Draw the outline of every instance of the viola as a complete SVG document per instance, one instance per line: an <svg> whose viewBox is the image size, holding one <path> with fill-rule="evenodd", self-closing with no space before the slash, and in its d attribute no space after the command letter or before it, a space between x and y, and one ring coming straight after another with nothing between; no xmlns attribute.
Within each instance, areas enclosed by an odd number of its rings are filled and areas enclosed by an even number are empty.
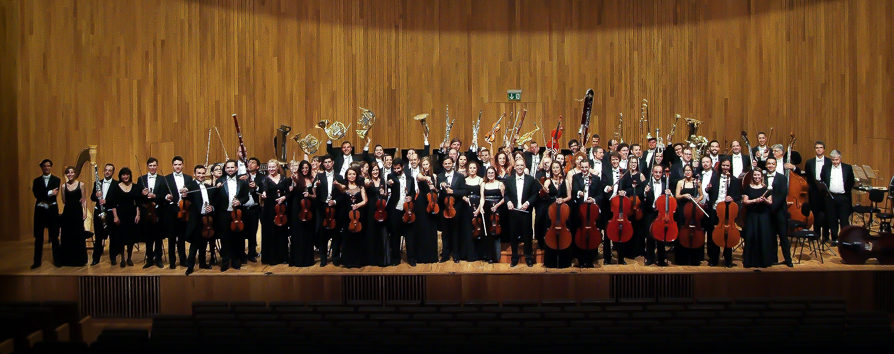
<svg viewBox="0 0 894 354"><path fill-rule="evenodd" d="M230 230L234 232L242 232L244 229L244 224L242 220L243 213L242 209L234 207L230 214L231 217Z"/></svg>
<svg viewBox="0 0 894 354"><path fill-rule="evenodd" d="M575 237L575 243L581 250L594 250L598 248L601 243L601 233L596 224L600 214L600 210L596 203L581 203L578 210L582 224L577 230Z"/></svg>
<svg viewBox="0 0 894 354"><path fill-rule="evenodd" d="M430 188L428 193L426 195L427 201L426 212L430 214L437 214L440 212L440 208L438 202L437 194L433 187L429 183Z"/></svg>
<svg viewBox="0 0 894 354"><path fill-rule="evenodd" d="M540 198L544 198L548 197L549 193L549 192L545 185L546 180L548 180L548 178L545 173L544 176L540 177L537 182L539 182L541 187L539 192L539 196Z"/></svg>
<svg viewBox="0 0 894 354"><path fill-rule="evenodd" d="M733 248L739 244L741 237L740 232L736 226L735 221L739 212L738 204L734 202L722 202L717 205L716 212L720 219L718 224L713 231L711 237L715 245L722 248Z"/></svg>
<svg viewBox="0 0 894 354"><path fill-rule="evenodd" d="M548 208L548 214L551 221L551 224L544 237L544 240L547 247L554 250L563 250L569 248L572 242L572 236L569 229L567 227L567 221L570 215L570 207L565 203L554 203Z"/></svg>
<svg viewBox="0 0 894 354"><path fill-rule="evenodd" d="M286 225L288 219L287 218L286 211L287 207L285 203L279 203L274 206L275 215L274 218L274 225L281 227Z"/></svg>
<svg viewBox="0 0 894 354"><path fill-rule="evenodd" d="M354 233L360 232L362 229L362 225L360 221L360 213L359 209L352 209L348 214L349 218L348 231Z"/></svg>
<svg viewBox="0 0 894 354"><path fill-rule="evenodd" d="M448 194L444 200L444 206L443 217L447 219L451 219L456 216L455 201L455 196Z"/></svg>
<svg viewBox="0 0 894 354"><path fill-rule="evenodd" d="M159 219L156 210L157 204L153 201L149 201L143 204L145 214L140 219L153 224L158 223Z"/></svg>
<svg viewBox="0 0 894 354"><path fill-rule="evenodd" d="M483 220L483 216L479 214L479 215L472 218L472 236L476 239L480 239L486 236L484 229Z"/></svg>
<svg viewBox="0 0 894 354"><path fill-rule="evenodd" d="M703 213L699 212L700 208L694 198L689 197L690 202L685 205L683 209L683 213L684 225L679 226L680 230L678 235L680 243L683 247L690 248L697 248L702 247L705 243L705 233L702 225Z"/></svg>
<svg viewBox="0 0 894 354"><path fill-rule="evenodd" d="M494 236L502 234L502 229L499 211L495 211L490 214L488 222L491 224L488 227L488 234Z"/></svg>
<svg viewBox="0 0 894 354"><path fill-rule="evenodd" d="M186 222L189 220L189 207L191 206L191 202L185 198L180 198L178 205L178 212L177 216L179 220Z"/></svg>
<svg viewBox="0 0 894 354"><path fill-rule="evenodd" d="M300 202L299 220L303 222L308 221L312 219L312 203L310 198L303 198Z"/></svg>
<svg viewBox="0 0 894 354"><path fill-rule="evenodd" d="M205 239L209 239L213 238L215 233L214 228L213 218L211 213L206 214L202 215L202 227L201 236Z"/></svg>
<svg viewBox="0 0 894 354"><path fill-rule="evenodd" d="M677 239L678 231L677 224L673 217L677 207L676 199L671 196L663 193L656 201L658 215L651 225L650 230L654 239L664 242L671 242ZM669 171L665 171L665 179L669 181Z"/></svg>
<svg viewBox="0 0 894 354"><path fill-rule="evenodd" d="M413 200L412 202L412 198L410 201L404 202L403 206L404 210L402 217L402 222L409 224L415 222L416 216L413 210L415 206Z"/></svg>
<svg viewBox="0 0 894 354"><path fill-rule="evenodd" d="M327 230L331 230L335 229L336 225L335 216L335 208L327 204L324 208L324 214L322 224L323 228Z"/></svg>
<svg viewBox="0 0 894 354"><path fill-rule="evenodd" d="M631 212L631 200L624 196L617 195L611 199L611 208L613 216L609 221L606 227L606 236L613 242L627 242L633 237L633 230L631 221L627 217Z"/></svg>
<svg viewBox="0 0 894 354"><path fill-rule="evenodd" d="M374 219L378 222L384 222L387 218L386 205L387 207L387 199L382 197L381 193L375 204Z"/></svg>
<svg viewBox="0 0 894 354"><path fill-rule="evenodd" d="M633 195L629 197L631 204L631 210L629 216L631 220L636 221L641 220L644 214L642 205L643 205L642 199L638 195L634 193ZM637 182L634 177L632 186L635 192L637 187Z"/></svg>

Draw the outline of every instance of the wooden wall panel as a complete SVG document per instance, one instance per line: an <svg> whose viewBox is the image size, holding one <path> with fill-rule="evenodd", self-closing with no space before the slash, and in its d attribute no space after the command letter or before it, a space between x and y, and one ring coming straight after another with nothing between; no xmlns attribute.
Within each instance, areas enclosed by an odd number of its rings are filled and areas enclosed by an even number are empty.
<svg viewBox="0 0 894 354"><path fill-rule="evenodd" d="M753 132L774 127L776 143L790 130L800 138L796 148L809 155L812 140L824 139L830 148L842 149L846 161L873 165L886 177L894 171L890 155L894 94L892 75L894 3L864 0L647 1L513 0L474 1L342 0L162 0L103 1L99 0L3 0L0 5L4 31L3 62L2 110L5 141L18 141L2 153L4 165L18 166L18 174L6 174L3 181L18 188L6 198L24 211L3 213L4 225L18 225L2 238L24 238L31 224L29 181L38 173L35 165L45 156L57 161L57 174L87 144L99 144L99 159L133 167L150 155L158 156L166 173L173 154L183 155L188 165L205 162L208 127L218 126L232 158L237 143L230 113L239 114L249 153L265 159L273 156L272 137L280 123L323 137L313 126L320 118L355 123L362 105L379 116L371 137L386 146L419 147L421 127L409 118L421 112L431 112L432 143L442 140L445 104L457 120L452 135L470 141L472 120L483 110L482 135L502 112L528 108L528 119L521 131L529 131L540 118L549 129L564 114L569 132L575 132L581 104L577 101L589 87L596 90L592 131L611 137L619 111L625 113L624 139L634 141L641 99L650 100L651 127L668 131L674 113L703 120L702 135L730 141L743 129ZM506 89L523 89L522 103L506 102ZM225 155L215 140L208 158L219 162ZM362 146L352 127L347 139Z"/></svg>

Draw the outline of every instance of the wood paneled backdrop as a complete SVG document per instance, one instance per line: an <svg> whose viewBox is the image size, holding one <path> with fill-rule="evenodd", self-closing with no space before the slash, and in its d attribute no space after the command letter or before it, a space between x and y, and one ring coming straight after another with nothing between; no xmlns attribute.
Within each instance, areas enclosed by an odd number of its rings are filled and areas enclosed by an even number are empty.
<svg viewBox="0 0 894 354"><path fill-rule="evenodd" d="M529 110L524 132L540 119L551 130L560 114L571 132L576 130L585 89L595 89L592 131L611 136L619 112L625 113L625 138L632 141L642 98L650 100L652 126L667 132L674 113L703 120L701 135L733 140L743 128L751 132L775 127L775 143L792 129L800 138L796 148L810 155L812 140L821 139L843 152L846 161L870 164L890 178L894 103L892 69L894 54L894 2L871 0L841 1L718 1L440 0L305 1L171 0L0 0L3 34L0 83L3 142L2 165L17 167L17 172L3 174L6 203L0 205L5 232L1 239L24 239L30 233L33 201L28 188L42 157L56 160L56 174L87 144L99 144L99 160L133 167L151 154L162 159L162 171L169 172L169 159L175 154L184 155L188 166L204 162L208 127L218 126L232 157L237 143L230 113L239 113L248 151L264 159L272 156L274 130L281 124L322 137L312 126L322 118L354 123L360 105L374 111L379 120L371 132L375 142L390 146L421 146L420 125L409 118L418 113L432 112L433 143L441 140L445 104L456 121L454 134L468 141L477 111L483 109L482 135L502 112L525 107ZM523 89L522 103L511 104L506 100L506 89ZM218 142L212 141L211 160L224 158ZM350 141L359 143L351 127Z"/></svg>

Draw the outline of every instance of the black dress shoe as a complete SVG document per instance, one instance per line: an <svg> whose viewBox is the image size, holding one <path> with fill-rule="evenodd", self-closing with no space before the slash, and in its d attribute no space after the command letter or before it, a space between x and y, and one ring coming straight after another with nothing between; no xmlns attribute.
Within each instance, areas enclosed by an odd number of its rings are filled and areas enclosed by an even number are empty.
<svg viewBox="0 0 894 354"><path fill-rule="evenodd" d="M529 267L533 267L534 263L534 260L530 259L526 259L526 265Z"/></svg>
<svg viewBox="0 0 894 354"><path fill-rule="evenodd" d="M412 267L416 267L416 263L415 259L408 259L408 264Z"/></svg>
<svg viewBox="0 0 894 354"><path fill-rule="evenodd" d="M125 260L122 260L120 263L120 267L122 268L126 267L127 264Z"/></svg>
<svg viewBox="0 0 894 354"><path fill-rule="evenodd" d="M340 266L341 264L341 259L339 258L335 258L332 260L332 264L336 266Z"/></svg>
<svg viewBox="0 0 894 354"><path fill-rule="evenodd" d="M164 268L163 264L161 260L159 260L155 263L156 265L156 267L162 269L160 268Z"/></svg>
<svg viewBox="0 0 894 354"><path fill-rule="evenodd" d="M229 268L229 266L225 264L222 264L220 268L221 272L224 272L228 270Z"/></svg>
<svg viewBox="0 0 894 354"><path fill-rule="evenodd" d="M154 264L150 262L147 262L142 268L144 269L152 267Z"/></svg>
<svg viewBox="0 0 894 354"><path fill-rule="evenodd" d="M134 264L130 258L128 258L127 261L127 265L130 266L134 266Z"/></svg>
<svg viewBox="0 0 894 354"><path fill-rule="evenodd" d="M194 272L194 269L192 267L188 267L185 273L186 276L188 276Z"/></svg>
<svg viewBox="0 0 894 354"><path fill-rule="evenodd" d="M652 260L646 259L644 263L645 266L649 266L654 264L656 263Z"/></svg>
<svg viewBox="0 0 894 354"><path fill-rule="evenodd" d="M606 265L614 264L614 263L611 258L608 258L604 259L604 260L603 264Z"/></svg>
<svg viewBox="0 0 894 354"><path fill-rule="evenodd" d="M324 259L321 259L320 263L320 267L325 267L327 265L327 261L324 257Z"/></svg>
<svg viewBox="0 0 894 354"><path fill-rule="evenodd" d="M620 259L619 260L617 263L619 265L625 265L628 263L623 259L624 258Z"/></svg>
<svg viewBox="0 0 894 354"><path fill-rule="evenodd" d="M38 263L35 263L31 265L30 269L35 269L40 267L42 265Z"/></svg>
<svg viewBox="0 0 894 354"><path fill-rule="evenodd" d="M110 261L110 264L113 266L117 265L117 260L114 258L113 257Z"/></svg>
<svg viewBox="0 0 894 354"><path fill-rule="evenodd" d="M728 262L724 265L728 268L732 268L736 266L736 264L732 262Z"/></svg>
<svg viewBox="0 0 894 354"><path fill-rule="evenodd" d="M212 269L212 266L207 264L200 264L199 268L202 269Z"/></svg>
<svg viewBox="0 0 894 354"><path fill-rule="evenodd" d="M785 265L790 268L793 268L793 264L791 260L787 260L789 261L785 261Z"/></svg>
<svg viewBox="0 0 894 354"><path fill-rule="evenodd" d="M518 263L518 259L511 259L510 267L516 267Z"/></svg>
<svg viewBox="0 0 894 354"><path fill-rule="evenodd" d="M240 270L241 268L241 264L240 264L236 263L238 264L233 264L232 268L236 270Z"/></svg>
<svg viewBox="0 0 894 354"><path fill-rule="evenodd" d="M489 264L494 264L495 262L496 261L492 259L488 259L487 262Z"/></svg>
<svg viewBox="0 0 894 354"><path fill-rule="evenodd" d="M174 263L172 263L169 265L169 269L176 269L176 264Z"/></svg>
<svg viewBox="0 0 894 354"><path fill-rule="evenodd" d="M255 256L248 256L247 259L248 262L256 263L257 261L257 257Z"/></svg>
<svg viewBox="0 0 894 354"><path fill-rule="evenodd" d="M91 262L91 266L95 266L95 265L99 264L99 260L97 259L96 259Z"/></svg>
<svg viewBox="0 0 894 354"><path fill-rule="evenodd" d="M668 265L669 264L665 261L660 261L656 264L658 264L658 266L663 267L667 267Z"/></svg>
<svg viewBox="0 0 894 354"><path fill-rule="evenodd" d="M457 258L456 258L454 259L453 260L454 263L458 263L461 261Z"/></svg>
<svg viewBox="0 0 894 354"><path fill-rule="evenodd" d="M449 256L442 256L439 261L439 263L443 263L448 261L449 260Z"/></svg>

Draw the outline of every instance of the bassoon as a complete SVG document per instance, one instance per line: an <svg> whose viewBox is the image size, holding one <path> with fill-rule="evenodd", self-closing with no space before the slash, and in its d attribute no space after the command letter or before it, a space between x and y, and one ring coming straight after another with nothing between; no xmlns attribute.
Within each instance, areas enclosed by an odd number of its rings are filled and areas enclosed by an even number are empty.
<svg viewBox="0 0 894 354"><path fill-rule="evenodd" d="M247 166L247 152L246 148L244 144L243 138L236 114L232 114L234 121L236 131L239 142L239 151L241 152L241 156L240 160L242 161L245 166Z"/></svg>

